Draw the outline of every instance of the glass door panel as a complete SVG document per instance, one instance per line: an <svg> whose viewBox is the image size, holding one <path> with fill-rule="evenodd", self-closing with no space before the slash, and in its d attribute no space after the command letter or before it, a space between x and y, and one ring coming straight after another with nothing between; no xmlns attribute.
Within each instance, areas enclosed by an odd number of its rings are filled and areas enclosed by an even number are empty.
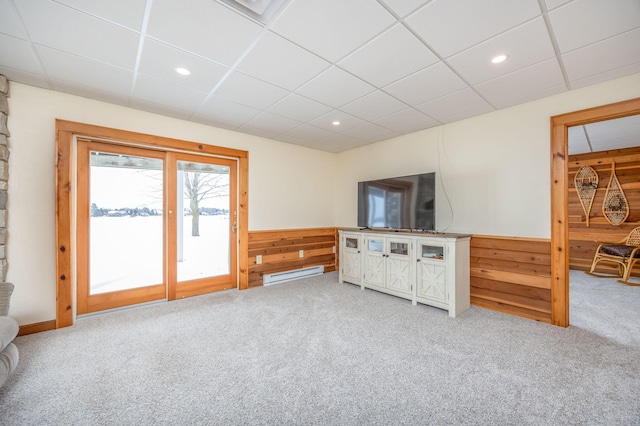
<svg viewBox="0 0 640 426"><path fill-rule="evenodd" d="M169 300L237 287L237 242L236 235L237 225L236 196L236 161L233 160L181 153L170 153L168 157L172 184L168 193L169 200L169 233L168 256L170 264L168 296Z"/></svg>
<svg viewBox="0 0 640 426"><path fill-rule="evenodd" d="M230 222L230 166L187 161L177 161L177 196L178 200L177 215L177 282L230 274L230 246L229 242Z"/></svg>
<svg viewBox="0 0 640 426"><path fill-rule="evenodd" d="M142 287L163 283L163 159L90 151L90 254L90 295Z"/></svg>
<svg viewBox="0 0 640 426"><path fill-rule="evenodd" d="M164 250L165 242L164 197L165 163L165 153L93 142L78 142L78 214L77 218L78 238L78 313L85 313L166 298Z"/></svg>

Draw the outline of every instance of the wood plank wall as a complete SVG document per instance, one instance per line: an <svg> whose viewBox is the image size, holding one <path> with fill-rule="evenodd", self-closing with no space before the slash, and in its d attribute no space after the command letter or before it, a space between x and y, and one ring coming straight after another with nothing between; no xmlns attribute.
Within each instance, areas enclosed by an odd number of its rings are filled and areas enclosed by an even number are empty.
<svg viewBox="0 0 640 426"><path fill-rule="evenodd" d="M337 228L321 228L263 231L249 231L249 287L263 286L263 275L266 274L320 265L324 265L326 273L337 270L338 254L338 237ZM262 264L256 264L256 255L262 255ZM304 250L304 257L299 257L300 250Z"/></svg>
<svg viewBox="0 0 640 426"><path fill-rule="evenodd" d="M600 242L616 242L625 238L633 228L640 226L640 147L630 148L575 155L569 156L568 170L569 182L569 229L570 251L570 268L578 270L589 270L592 262L595 251ZM604 217L602 210L602 205L611 174L611 161L615 161L617 177L630 207L630 214L626 221L619 226L613 226ZM590 215L590 226L586 227L586 218L575 189L574 181L575 175L583 165L589 165L597 172L599 179L598 189L594 199ZM602 263L598 265L597 272L604 272L613 273L618 269ZM633 276L640 276L639 268L634 268Z"/></svg>
<svg viewBox="0 0 640 426"><path fill-rule="evenodd" d="M550 241L545 239L536 239L475 235L471 238L471 303L486 308L547 323L551 323L551 292ZM266 231L249 231L249 287L261 286L264 274L296 269L310 266L325 265L325 272L337 271L339 242L336 228L302 229ZM256 255L262 255L262 264L256 264ZM299 250L304 250L305 258L299 258Z"/></svg>
<svg viewBox="0 0 640 426"><path fill-rule="evenodd" d="M470 279L471 285L471 303L478 306L547 323L551 323L551 240L474 235L471 240Z"/></svg>

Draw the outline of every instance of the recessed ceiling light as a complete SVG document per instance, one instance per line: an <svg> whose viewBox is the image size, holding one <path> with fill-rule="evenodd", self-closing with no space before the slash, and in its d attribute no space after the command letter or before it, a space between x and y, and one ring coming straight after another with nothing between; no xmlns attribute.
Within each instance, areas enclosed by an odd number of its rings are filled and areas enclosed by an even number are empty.
<svg viewBox="0 0 640 426"><path fill-rule="evenodd" d="M492 58L491 62L494 64L502 63L503 62L507 59L507 55L503 54L499 55L498 55L493 58Z"/></svg>
<svg viewBox="0 0 640 426"><path fill-rule="evenodd" d="M187 76L191 74L191 71L185 68L181 67L179 67L175 68L175 70L178 74L182 75Z"/></svg>
<svg viewBox="0 0 640 426"><path fill-rule="evenodd" d="M342 122L335 120L337 121L333 121L332 124L335 126L339 126L341 123Z"/></svg>

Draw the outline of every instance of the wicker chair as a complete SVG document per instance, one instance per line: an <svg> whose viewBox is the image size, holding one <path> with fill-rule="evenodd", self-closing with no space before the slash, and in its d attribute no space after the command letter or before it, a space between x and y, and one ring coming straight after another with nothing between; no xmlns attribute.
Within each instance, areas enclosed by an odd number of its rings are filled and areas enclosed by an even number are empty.
<svg viewBox="0 0 640 426"><path fill-rule="evenodd" d="M623 277L619 282L629 285L640 285L636 283L632 283L628 281L633 267L636 263L640 262L640 227L635 227L626 238L616 243L603 243L598 246L590 269L589 274L596 276L611 276L607 275L594 274L594 270L599 262L607 262L616 264L618 267L618 275L615 277Z"/></svg>

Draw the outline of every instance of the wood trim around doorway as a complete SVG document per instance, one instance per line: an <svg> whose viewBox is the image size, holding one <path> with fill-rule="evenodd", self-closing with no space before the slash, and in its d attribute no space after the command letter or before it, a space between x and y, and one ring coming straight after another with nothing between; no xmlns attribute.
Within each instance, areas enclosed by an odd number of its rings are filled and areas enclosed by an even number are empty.
<svg viewBox="0 0 640 426"><path fill-rule="evenodd" d="M569 187L568 178L568 127L575 126L640 114L640 97L630 100L555 116L551 117L551 265L551 323L566 328L569 324L569 285L568 281L569 267L569 254L568 191Z"/></svg>
<svg viewBox="0 0 640 426"><path fill-rule="evenodd" d="M73 236L73 199L75 188L73 188L75 171L73 155L74 137L79 136L89 138L106 140L117 144L120 140L123 145L137 145L152 149L173 150L197 154L231 158L238 160L238 288L243 290L248 288L248 152L246 151L187 141L62 120L56 120L56 175L55 179L56 195L56 321L56 329L73 325L74 289L75 278L74 261L76 254L76 248Z"/></svg>

